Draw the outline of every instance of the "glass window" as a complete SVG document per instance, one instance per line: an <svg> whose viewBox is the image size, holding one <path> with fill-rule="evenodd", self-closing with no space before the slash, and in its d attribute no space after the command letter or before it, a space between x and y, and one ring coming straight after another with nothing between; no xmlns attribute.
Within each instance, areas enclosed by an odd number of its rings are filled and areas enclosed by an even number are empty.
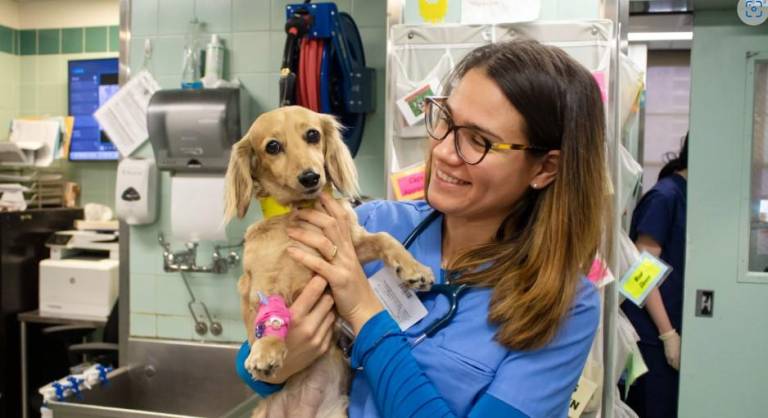
<svg viewBox="0 0 768 418"><path fill-rule="evenodd" d="M768 61L755 61L753 82L754 82L753 98L752 149L750 203L750 218L751 224L749 266L749 270L753 272L768 272Z"/></svg>

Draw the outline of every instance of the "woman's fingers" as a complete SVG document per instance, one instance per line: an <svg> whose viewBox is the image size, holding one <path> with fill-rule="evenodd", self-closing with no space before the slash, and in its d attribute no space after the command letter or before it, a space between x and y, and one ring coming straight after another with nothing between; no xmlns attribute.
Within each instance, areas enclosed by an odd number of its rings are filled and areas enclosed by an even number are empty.
<svg viewBox="0 0 768 418"><path fill-rule="evenodd" d="M326 194L322 194L319 198L317 202L321 205L330 216L337 220L339 227L343 227L347 226L350 220L349 218L349 214L345 208L337 201L331 196Z"/></svg>
<svg viewBox="0 0 768 418"><path fill-rule="evenodd" d="M306 326L314 332L321 326L326 316L332 312L334 301L330 294L324 294L312 310L302 319Z"/></svg>
<svg viewBox="0 0 768 418"><path fill-rule="evenodd" d="M334 336L333 332L327 332L324 337L320 347L320 352L323 353L327 352L333 342L333 336ZM333 323L333 321L330 322Z"/></svg>
<svg viewBox="0 0 768 418"><path fill-rule="evenodd" d="M303 209L295 211L296 218L302 221L307 222L320 228L325 236L331 241L335 243L341 242L342 235L340 233L335 219L329 215L313 209Z"/></svg>
<svg viewBox="0 0 768 418"><path fill-rule="evenodd" d="M294 247L288 247L285 252L293 259L327 280L331 283L331 278L337 277L337 273L332 265L322 258Z"/></svg>
<svg viewBox="0 0 768 418"><path fill-rule="evenodd" d="M321 342L327 338L327 336L332 334L331 329L336 319L336 316L334 312L328 312L324 318L320 326L318 327L316 335L321 338L319 342Z"/></svg>
<svg viewBox="0 0 768 418"><path fill-rule="evenodd" d="M291 313L294 318L302 318L306 316L318 302L323 294L327 285L326 280L319 276L313 276L290 307Z"/></svg>
<svg viewBox="0 0 768 418"><path fill-rule="evenodd" d="M289 238L293 239L317 250L327 260L332 261L335 257L338 250L337 246L323 235L317 232L299 228L289 228L287 231Z"/></svg>

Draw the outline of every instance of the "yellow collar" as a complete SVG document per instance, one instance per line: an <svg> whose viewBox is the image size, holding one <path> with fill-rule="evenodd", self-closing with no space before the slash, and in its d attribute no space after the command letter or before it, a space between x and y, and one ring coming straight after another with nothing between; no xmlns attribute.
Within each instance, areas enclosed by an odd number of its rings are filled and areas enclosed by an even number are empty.
<svg viewBox="0 0 768 418"><path fill-rule="evenodd" d="M263 219L268 219L285 215L289 213L297 207L304 209L313 207L316 199L307 200L301 201L297 204L287 206L281 205L272 195L264 198L259 198L259 200L262 210ZM326 193L332 194L333 190L330 185L326 185L323 192Z"/></svg>
<svg viewBox="0 0 768 418"><path fill-rule="evenodd" d="M263 219L268 219L288 214L297 206L295 205L285 206L281 204L273 197L270 196L265 198L259 198L259 202L262 210ZM299 208L309 208L314 206L315 199L300 202L298 205Z"/></svg>

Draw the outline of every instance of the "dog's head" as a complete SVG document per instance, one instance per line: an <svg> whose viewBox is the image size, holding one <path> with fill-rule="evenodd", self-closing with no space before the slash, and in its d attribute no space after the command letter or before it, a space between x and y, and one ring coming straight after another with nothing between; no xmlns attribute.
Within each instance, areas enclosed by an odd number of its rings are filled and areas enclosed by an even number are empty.
<svg viewBox="0 0 768 418"><path fill-rule="evenodd" d="M260 115L254 122L244 137L233 146L226 176L226 218L230 219L236 215L240 218L244 216L253 197L274 197L279 203L286 205L316 198L330 181L339 192L348 197L358 196L357 172L351 155L341 138L341 125L330 115L320 114L299 106L289 106L280 108Z"/></svg>

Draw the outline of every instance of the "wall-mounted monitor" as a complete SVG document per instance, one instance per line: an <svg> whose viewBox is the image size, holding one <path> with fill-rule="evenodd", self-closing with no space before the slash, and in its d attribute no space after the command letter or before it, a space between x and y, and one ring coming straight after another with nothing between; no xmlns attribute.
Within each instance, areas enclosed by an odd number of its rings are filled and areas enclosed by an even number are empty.
<svg viewBox="0 0 768 418"><path fill-rule="evenodd" d="M71 60L68 64L68 114L74 117L74 124L69 152L69 161L95 161L118 160L118 151L93 116L93 113L119 89L118 76L118 58L113 58L103 59Z"/></svg>

